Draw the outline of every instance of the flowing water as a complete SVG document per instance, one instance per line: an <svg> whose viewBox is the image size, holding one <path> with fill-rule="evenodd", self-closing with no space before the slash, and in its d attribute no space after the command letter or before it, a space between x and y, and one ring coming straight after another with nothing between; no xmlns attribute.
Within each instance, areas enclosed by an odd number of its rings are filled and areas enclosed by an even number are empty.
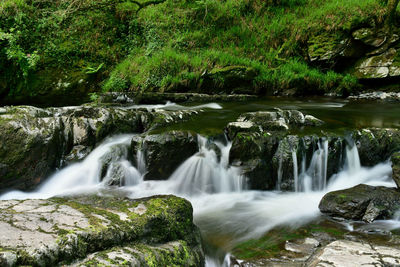
<svg viewBox="0 0 400 267"><path fill-rule="evenodd" d="M117 169L123 173L123 180L118 182L124 186L116 190L122 190L132 198L136 198L160 194L175 194L189 199L194 207L194 222L199 226L206 241L210 246L224 253L220 257L208 250L207 266L219 266L229 264L229 252L238 242L259 237L277 226L299 227L308 223L320 216L318 205L324 194L330 191L347 188L363 183L373 185L395 186L390 179L391 167L390 162L384 162L371 168L361 167L357 147L353 144L347 145L345 163L340 172L331 177L327 177L328 159L328 140L320 140L307 167L304 156L299 170L296 152L292 153L295 192L265 191L246 190L246 178L241 175L241 168L229 165L229 152L232 145L229 141L215 142L198 135L199 151L180 165L167 181L147 181L143 179L146 172L145 147L136 154L137 161L132 165L128 158L128 151L132 135L121 135L108 138L101 144L83 161L64 168L53 175L36 191L29 193L14 191L1 195L0 199L48 198L57 195L97 192L106 186L107 182L112 179L113 170ZM380 227L379 223L389 229L400 228L400 212L392 221L375 222L371 227Z"/></svg>

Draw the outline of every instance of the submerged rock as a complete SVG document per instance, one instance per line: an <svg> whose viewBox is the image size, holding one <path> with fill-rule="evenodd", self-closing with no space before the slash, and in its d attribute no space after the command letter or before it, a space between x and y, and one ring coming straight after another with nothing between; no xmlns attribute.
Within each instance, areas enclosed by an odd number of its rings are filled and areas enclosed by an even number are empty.
<svg viewBox="0 0 400 267"><path fill-rule="evenodd" d="M187 159L198 151L197 138L188 132L174 131L161 134L147 135L144 137L138 136L133 138L131 143L133 154L137 154L137 152L141 150L143 154L146 167L145 180L161 180L168 179L171 174L175 171L177 167Z"/></svg>
<svg viewBox="0 0 400 267"><path fill-rule="evenodd" d="M392 164L392 177L396 184L399 189L400 189L400 152L397 152L393 154L391 158Z"/></svg>
<svg viewBox="0 0 400 267"><path fill-rule="evenodd" d="M0 201L0 226L2 230L0 234L0 266L26 265L41 266L49 266L70 264L80 259L87 258L74 266L83 266L101 264L109 266L127 261L133 265L166 266L170 265L191 266L204 266L204 255L201 245L200 234L192 219L192 207L188 201L174 196L158 196L144 199L132 200L124 198L88 196L75 198L54 198L46 200Z"/></svg>
<svg viewBox="0 0 400 267"><path fill-rule="evenodd" d="M26 189L38 184L58 167L62 166L64 157L71 162L82 159L86 151L90 151L95 145L106 137L112 134L141 132L181 121L188 120L199 111L189 110L174 111L156 110L140 110L117 107L94 107L86 106L42 109L29 106L20 106L18 107L3 107L0 116L0 139L3 143L0 147L0 172L5 174L0 177L0 189L11 188Z"/></svg>
<svg viewBox="0 0 400 267"><path fill-rule="evenodd" d="M357 242L346 240L337 240L324 247L309 260L306 264L306 266L314 267L318 266L341 267L366 266L400 266L400 249L396 248L369 244L370 243Z"/></svg>
<svg viewBox="0 0 400 267"><path fill-rule="evenodd" d="M400 192L393 188L368 186L369 185L360 184L360 185L344 190L334 191L326 194L322 199L319 205L320 211L331 216L354 220L362 220L370 223L376 219L388 219L392 218L396 211L400 210Z"/></svg>

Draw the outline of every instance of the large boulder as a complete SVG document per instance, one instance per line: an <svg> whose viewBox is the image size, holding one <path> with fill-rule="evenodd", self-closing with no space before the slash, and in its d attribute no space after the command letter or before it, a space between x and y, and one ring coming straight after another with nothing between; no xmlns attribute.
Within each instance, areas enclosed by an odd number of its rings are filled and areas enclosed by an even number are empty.
<svg viewBox="0 0 400 267"><path fill-rule="evenodd" d="M348 189L330 192L323 197L319 205L320 211L331 216L354 220L362 220L370 223L376 219L390 219L400 208L400 193L395 188L381 187L377 187L361 184Z"/></svg>
<svg viewBox="0 0 400 267"><path fill-rule="evenodd" d="M400 152L397 152L393 154L391 158L392 164L392 177L396 184L399 189L400 189Z"/></svg>
<svg viewBox="0 0 400 267"><path fill-rule="evenodd" d="M360 159L361 165L366 166L373 166L389 159L393 153L400 150L400 129L388 128L368 128L354 131L351 135L352 139L356 142Z"/></svg>
<svg viewBox="0 0 400 267"><path fill-rule="evenodd" d="M145 180L164 180L169 178L171 174L175 171L177 167L187 159L198 151L197 137L188 132L172 131L161 134L156 134L141 136L137 136L132 139L132 150L134 155L137 155L137 151L142 151L146 167Z"/></svg>
<svg viewBox="0 0 400 267"><path fill-rule="evenodd" d="M333 67L341 60L347 58L357 57L360 53L362 51L357 44L353 42L351 38L343 34L333 33L323 33L323 34L311 36L307 43L307 48L308 56L310 63L327 67Z"/></svg>
<svg viewBox="0 0 400 267"><path fill-rule="evenodd" d="M12 266L21 265L44 266L66 265L75 262L76 266L100 265L115 266L122 262L128 263L134 266L204 266L204 258L199 231L193 223L191 204L186 200L173 196L158 196L144 199L132 200L125 198L87 196L75 198L54 198L46 200L14 200L0 201L0 262L0 266ZM78 259L86 259L77 263Z"/></svg>
<svg viewBox="0 0 400 267"><path fill-rule="evenodd" d="M156 110L139 110L120 107L96 107L86 106L42 109L29 106L21 106L17 107L5 107L0 109L0 139L3 143L0 147L0 174L0 190L7 188L29 189L38 184L58 167L64 166L64 157L68 163L82 159L92 148L106 137L113 134L142 132L189 119L199 111L191 110L178 110L174 111Z"/></svg>
<svg viewBox="0 0 400 267"><path fill-rule="evenodd" d="M198 86L200 87L202 92L208 93L223 92L229 93L252 94L256 93L253 84L254 80L258 74L258 71L250 67L244 66L229 66L220 68L217 67L208 72L204 72L201 77L201 81Z"/></svg>

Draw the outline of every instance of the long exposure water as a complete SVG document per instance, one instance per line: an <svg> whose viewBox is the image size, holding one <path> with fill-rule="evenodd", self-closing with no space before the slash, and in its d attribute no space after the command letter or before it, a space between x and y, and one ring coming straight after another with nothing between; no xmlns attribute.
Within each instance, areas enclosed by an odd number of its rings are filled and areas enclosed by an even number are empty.
<svg viewBox="0 0 400 267"><path fill-rule="evenodd" d="M356 145L346 146L346 159L341 171L328 179L327 175L328 157L328 141L321 141L314 152L309 166L297 166L296 154L291 155L296 162L293 168L296 192L262 191L247 190L246 185L246 177L242 177L240 168L229 165L230 142L213 142L211 147L210 140L198 134L199 151L180 165L167 181L147 181L143 179L146 173L144 154L139 150L135 164L128 161L128 151L132 134L109 137L81 162L69 166L55 173L43 185L33 192L12 191L2 195L0 199L48 198L53 196L60 195L97 192L107 187L107 177L112 168L117 166L123 170L124 176L119 189L132 198L137 198L160 194L174 194L187 198L193 205L195 223L199 226L206 241L214 242L218 249L227 254L239 242L252 238L257 238L277 226L299 227L310 222L320 216L318 205L324 194L330 191L348 188L362 183L372 185L395 186L390 178L391 168L390 162L384 162L371 168L361 167ZM208 251L207 266L219 266L228 264L229 257L217 257ZM400 214L392 220L377 222L367 227L380 227L380 223L389 229L400 228ZM100 177L106 161L108 170L104 178ZM213 147L217 147L221 153L217 154Z"/></svg>

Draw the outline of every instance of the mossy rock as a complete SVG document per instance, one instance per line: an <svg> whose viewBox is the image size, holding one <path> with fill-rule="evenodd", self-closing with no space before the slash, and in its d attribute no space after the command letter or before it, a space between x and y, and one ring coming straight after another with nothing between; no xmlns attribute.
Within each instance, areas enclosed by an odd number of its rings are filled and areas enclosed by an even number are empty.
<svg viewBox="0 0 400 267"><path fill-rule="evenodd" d="M1 209L0 227L10 233L0 237L0 264L7 266L22 265L49 266L69 264L85 257L91 253L106 251L105 253L117 250L109 248L124 246L135 248L135 256L148 266L157 266L157 253L164 253L160 260L173 263L186 262L191 266L201 266L204 262L199 229L193 224L192 209L191 204L184 199L173 196L157 196L143 199L133 200L122 197L101 197L93 195L69 198L54 198L46 200L0 201ZM158 250L156 244L165 244L164 249ZM173 245L171 250L170 241Z"/></svg>

